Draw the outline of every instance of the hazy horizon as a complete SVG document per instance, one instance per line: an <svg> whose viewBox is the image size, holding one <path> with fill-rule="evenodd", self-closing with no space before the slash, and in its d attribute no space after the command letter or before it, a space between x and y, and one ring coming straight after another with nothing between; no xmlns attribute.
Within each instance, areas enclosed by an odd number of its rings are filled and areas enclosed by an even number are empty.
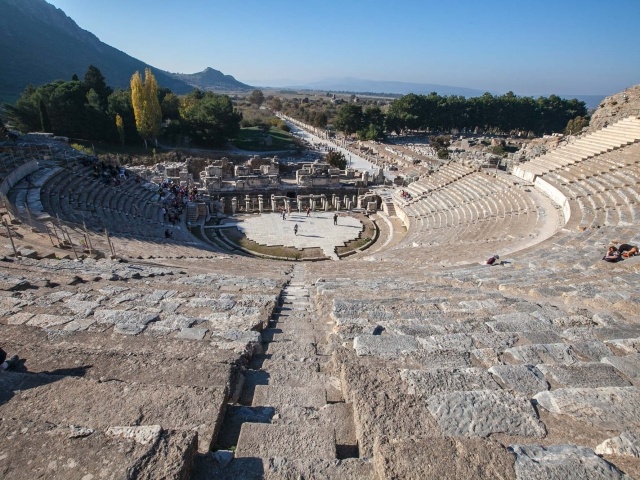
<svg viewBox="0 0 640 480"><path fill-rule="evenodd" d="M603 4L594 0L554 2L543 0L522 7L491 0L480 4L471 0L460 0L455 7L433 2L414 4L409 0L400 0L392 5L379 2L338 2L334 0L299 2L283 0L269 4L252 0L237 3L197 0L188 0L176 6L150 0L97 0L90 3L85 0L47 0L67 14L82 28L93 33L106 43L158 68L176 73L194 73L211 67L250 85L271 86L302 85L334 78L446 85L491 92L512 91L519 95L610 95L640 82L640 65L637 48L640 43L640 30L634 25L640 14L640 2L621 0Z"/></svg>

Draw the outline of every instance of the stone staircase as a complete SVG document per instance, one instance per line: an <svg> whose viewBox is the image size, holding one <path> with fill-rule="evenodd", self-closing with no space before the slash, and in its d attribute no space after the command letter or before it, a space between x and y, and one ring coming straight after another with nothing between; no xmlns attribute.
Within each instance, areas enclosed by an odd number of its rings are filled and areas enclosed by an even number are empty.
<svg viewBox="0 0 640 480"><path fill-rule="evenodd" d="M326 337L330 331L330 326L317 321L309 288L304 280L304 265L295 265L289 284L282 291L279 308L273 314L268 328L262 332L263 353L254 356L244 375L245 379L238 405L229 407L218 441L220 448L236 447L233 461L224 468L219 461L197 464L195 478L246 478L372 478L371 463L358 460L358 450L351 405L344 402L338 377L332 373L331 357Z"/></svg>

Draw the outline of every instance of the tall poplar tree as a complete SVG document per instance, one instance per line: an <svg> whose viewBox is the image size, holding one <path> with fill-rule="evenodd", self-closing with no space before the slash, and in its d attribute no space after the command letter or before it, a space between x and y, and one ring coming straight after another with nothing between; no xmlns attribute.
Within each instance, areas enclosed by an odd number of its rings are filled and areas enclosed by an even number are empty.
<svg viewBox="0 0 640 480"><path fill-rule="evenodd" d="M145 76L144 83L138 71L131 77L131 87L132 103L138 132L145 142L145 148L147 148L147 140L152 138L156 139L161 130L162 112L158 96L158 84L150 69L148 67L145 71Z"/></svg>
<svg viewBox="0 0 640 480"><path fill-rule="evenodd" d="M124 146L125 142L124 122L122 118L119 114L116 114L115 120L116 126L122 146Z"/></svg>

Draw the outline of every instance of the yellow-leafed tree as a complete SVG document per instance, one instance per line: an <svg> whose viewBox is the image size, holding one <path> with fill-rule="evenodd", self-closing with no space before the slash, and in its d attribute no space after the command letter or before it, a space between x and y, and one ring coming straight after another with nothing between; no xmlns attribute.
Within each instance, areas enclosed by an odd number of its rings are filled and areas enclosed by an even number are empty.
<svg viewBox="0 0 640 480"><path fill-rule="evenodd" d="M137 130L144 142L147 148L147 139L156 139L161 130L162 114L160 103L158 97L158 84L150 69L146 67L144 83L138 71L131 77L131 84L132 104L134 112Z"/></svg>
<svg viewBox="0 0 640 480"><path fill-rule="evenodd" d="M122 145L124 146L125 142L124 122L123 121L122 117L118 114L116 114L115 120L116 126L120 139Z"/></svg>

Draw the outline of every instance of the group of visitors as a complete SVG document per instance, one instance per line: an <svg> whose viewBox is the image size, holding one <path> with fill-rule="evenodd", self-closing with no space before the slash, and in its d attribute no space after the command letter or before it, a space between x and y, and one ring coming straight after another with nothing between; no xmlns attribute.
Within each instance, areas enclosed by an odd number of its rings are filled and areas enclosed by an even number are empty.
<svg viewBox="0 0 640 480"><path fill-rule="evenodd" d="M405 191L406 190L401 190L401 196L403 199L410 200L412 197L410 193Z"/></svg>
<svg viewBox="0 0 640 480"><path fill-rule="evenodd" d="M162 201L162 206L163 221L173 224L178 223L183 212L187 202L194 201L197 197L198 192L196 185L191 188L184 186L179 186L171 180L165 180L160 186L157 193Z"/></svg>
<svg viewBox="0 0 640 480"><path fill-rule="evenodd" d="M638 247L633 245L627 244L622 244L618 247L612 245L608 247L608 251L602 259L608 262L617 262L623 259L638 255L639 251Z"/></svg>

